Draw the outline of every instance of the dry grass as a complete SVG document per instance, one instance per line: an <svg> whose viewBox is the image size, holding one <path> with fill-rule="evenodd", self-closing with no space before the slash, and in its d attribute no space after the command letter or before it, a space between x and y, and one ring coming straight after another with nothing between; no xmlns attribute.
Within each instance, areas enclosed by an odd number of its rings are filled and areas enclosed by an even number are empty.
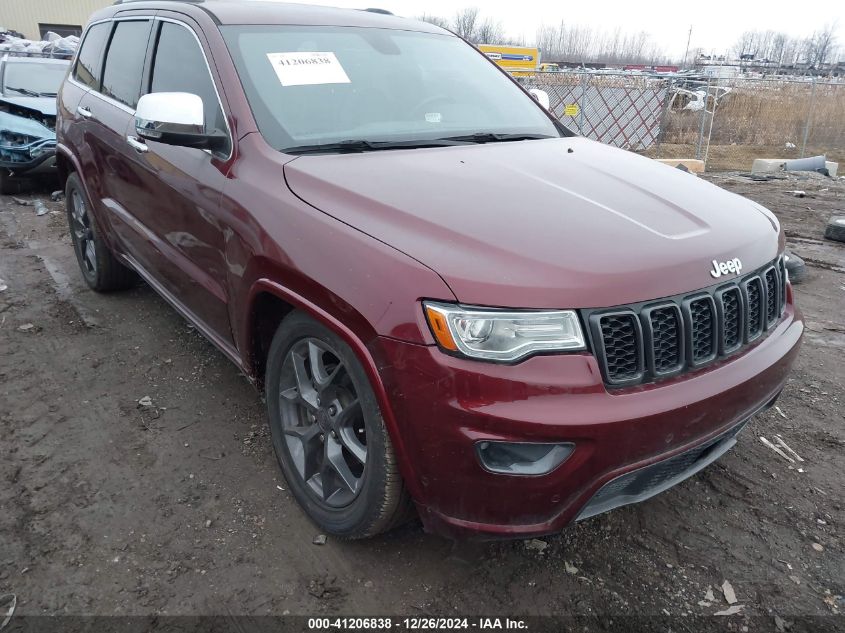
<svg viewBox="0 0 845 633"><path fill-rule="evenodd" d="M808 138L808 146L845 149L845 84L817 84L813 98L811 85L806 83L764 82L738 81L732 87L732 91L722 99L716 111L711 141L713 145L728 146L733 145L784 147L788 142L801 147L808 117L812 115ZM664 141L671 144L693 144L697 141L702 114L689 111L673 111L667 117ZM709 119L705 127L706 135Z"/></svg>

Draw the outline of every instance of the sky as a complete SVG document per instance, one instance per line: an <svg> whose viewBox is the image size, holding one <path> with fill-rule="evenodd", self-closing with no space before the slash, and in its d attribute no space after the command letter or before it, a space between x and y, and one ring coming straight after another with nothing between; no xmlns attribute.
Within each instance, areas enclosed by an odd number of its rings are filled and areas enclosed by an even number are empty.
<svg viewBox="0 0 845 633"><path fill-rule="evenodd" d="M724 53L731 48L743 31L773 29L797 37L807 36L826 23L839 22L838 42L845 45L845 2L838 0L799 3L787 0L712 0L695 2L679 0L652 2L612 0L580 2L528 0L492 0L469 2L461 0L291 0L304 4L327 5L350 8L378 7L406 17L416 17L425 13L451 18L461 8L478 7L484 18L488 16L500 21L509 35L533 41L538 27L543 24L558 25L562 19L570 23L586 25L611 31L618 26L627 32L646 31L671 58L683 58L689 30L692 25L691 51L701 46L706 52Z"/></svg>

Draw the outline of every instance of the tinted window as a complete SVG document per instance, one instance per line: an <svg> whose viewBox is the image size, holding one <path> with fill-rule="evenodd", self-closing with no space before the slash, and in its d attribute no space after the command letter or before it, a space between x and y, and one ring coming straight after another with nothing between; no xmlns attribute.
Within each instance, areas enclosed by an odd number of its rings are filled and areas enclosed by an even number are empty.
<svg viewBox="0 0 845 633"><path fill-rule="evenodd" d="M185 27L163 21L156 50L152 74L151 92L187 92L200 96L203 101L207 129L225 131L225 125L216 92L202 51L193 33Z"/></svg>
<svg viewBox="0 0 845 633"><path fill-rule="evenodd" d="M74 78L79 82L91 88L99 89L99 73L101 56L112 25L110 21L91 26L81 46L74 71Z"/></svg>
<svg viewBox="0 0 845 633"><path fill-rule="evenodd" d="M142 79L142 73L149 36L150 21L117 21L106 56L101 93L133 108L137 105Z"/></svg>

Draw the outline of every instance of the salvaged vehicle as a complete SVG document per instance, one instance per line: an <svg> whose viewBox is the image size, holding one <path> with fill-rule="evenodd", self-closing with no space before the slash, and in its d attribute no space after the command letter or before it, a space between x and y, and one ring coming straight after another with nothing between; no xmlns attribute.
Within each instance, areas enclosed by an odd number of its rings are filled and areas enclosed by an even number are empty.
<svg viewBox="0 0 845 633"><path fill-rule="evenodd" d="M59 97L57 165L66 184L68 221L83 278L97 292L126 288L140 275L265 392L274 448L292 494L323 531L346 538L369 537L418 513L427 529L449 535L526 536L555 532L578 520L655 495L704 468L730 449L747 420L776 401L799 347L803 325L784 266L784 235L774 215L753 202L646 158L575 136L485 55L452 34L428 24L371 12L272 3L214 0L125 2L95 13Z"/></svg>
<svg viewBox="0 0 845 633"><path fill-rule="evenodd" d="M13 177L55 176L55 146L56 96L70 64L69 60L6 54L0 57L0 193L9 193L15 191Z"/></svg>

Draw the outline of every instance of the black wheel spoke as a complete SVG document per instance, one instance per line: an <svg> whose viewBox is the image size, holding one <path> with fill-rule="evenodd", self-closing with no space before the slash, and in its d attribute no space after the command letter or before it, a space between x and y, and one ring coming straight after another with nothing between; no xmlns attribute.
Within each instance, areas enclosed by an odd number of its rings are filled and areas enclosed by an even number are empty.
<svg viewBox="0 0 845 633"><path fill-rule="evenodd" d="M321 463L320 455L322 448L319 437L321 433L319 425L315 423L304 427L289 427L284 430L285 434L289 439L288 446L295 463L302 477L307 481L320 471Z"/></svg>
<svg viewBox="0 0 845 633"><path fill-rule="evenodd" d="M293 352L292 357L292 361L297 389L301 400L304 405L315 412L319 407L317 402L318 396L309 376L305 363L305 357L299 354Z"/></svg>
<svg viewBox="0 0 845 633"><path fill-rule="evenodd" d="M85 259L88 265L89 269L93 271L96 270L96 253L94 243L90 240L85 240Z"/></svg>
<svg viewBox="0 0 845 633"><path fill-rule="evenodd" d="M306 338L295 343L288 352L283 364L278 398L286 447L294 469L317 502L332 508L345 507L353 501L361 490L367 457L366 424L360 400L351 376L337 352L322 339Z"/></svg>
<svg viewBox="0 0 845 633"><path fill-rule="evenodd" d="M343 454L343 446L335 439L327 437L325 447L326 463L332 469L338 483L343 485L347 490L353 494L357 493L360 478L357 478L352 472Z"/></svg>
<svg viewBox="0 0 845 633"><path fill-rule="evenodd" d="M309 341L308 346L308 350L311 372L314 386L316 391L323 392L333 381L343 368L342 364L338 363L335 367L330 370L326 365L325 358L326 350L319 346L314 341Z"/></svg>
<svg viewBox="0 0 845 633"><path fill-rule="evenodd" d="M362 464L366 463L367 448L359 438L359 434L362 430L364 425L361 406L359 400L355 400L344 407L338 415L335 422L339 439L342 444L352 455L356 459Z"/></svg>
<svg viewBox="0 0 845 633"><path fill-rule="evenodd" d="M81 265L87 273L96 273L97 267L96 246L93 239L90 219L87 212L87 207L79 191L74 190L69 199L71 222L71 230L78 253Z"/></svg>

